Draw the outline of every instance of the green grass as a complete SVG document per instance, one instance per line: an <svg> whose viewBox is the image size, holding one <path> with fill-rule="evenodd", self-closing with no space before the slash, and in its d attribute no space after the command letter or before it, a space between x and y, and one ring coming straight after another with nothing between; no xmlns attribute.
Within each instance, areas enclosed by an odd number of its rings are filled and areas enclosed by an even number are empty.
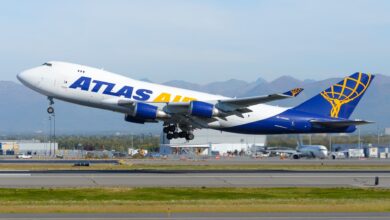
<svg viewBox="0 0 390 220"><path fill-rule="evenodd" d="M0 189L0 212L4 213L17 212L38 212L42 213L53 212L87 212L91 213L104 212L165 212L169 209L169 212L243 212L248 211L259 212L302 211L306 212L317 211L349 211L353 212L374 211L390 212L390 189L375 188L89 188L13 189Z"/></svg>
<svg viewBox="0 0 390 220"><path fill-rule="evenodd" d="M52 189L0 189L0 201L71 201L108 201L112 200L121 201L158 201L205 200L246 200L248 199L257 200L288 199L288 200L309 199L331 199L335 200L342 199L390 199L390 189L356 188L73 188L56 188Z"/></svg>

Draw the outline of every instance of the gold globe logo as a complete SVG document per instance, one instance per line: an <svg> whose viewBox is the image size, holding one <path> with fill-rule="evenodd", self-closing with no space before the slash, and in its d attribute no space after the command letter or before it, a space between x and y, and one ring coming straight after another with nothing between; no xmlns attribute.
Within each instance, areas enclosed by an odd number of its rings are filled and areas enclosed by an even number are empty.
<svg viewBox="0 0 390 220"><path fill-rule="evenodd" d="M332 86L328 89L320 93L322 97L330 103L332 107L330 114L331 117L336 118L338 117L340 110L343 105L352 101L361 96L365 91L367 89L372 77L371 74L367 74L368 78L366 82L362 82L362 78L363 74L359 72L358 74L355 74L349 77L344 78L344 80L339 83Z"/></svg>

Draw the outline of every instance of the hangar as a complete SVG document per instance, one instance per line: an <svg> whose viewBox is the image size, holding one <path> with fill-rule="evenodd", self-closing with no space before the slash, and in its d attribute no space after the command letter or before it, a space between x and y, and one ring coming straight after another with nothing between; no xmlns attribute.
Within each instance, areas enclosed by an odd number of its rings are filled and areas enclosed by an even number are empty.
<svg viewBox="0 0 390 220"><path fill-rule="evenodd" d="M12 155L21 153L31 155L36 155L47 156L55 154L58 150L58 143L50 142L41 142L37 140L0 140L0 155Z"/></svg>
<svg viewBox="0 0 390 220"><path fill-rule="evenodd" d="M257 148L264 147L266 144L266 135L250 135L240 134L225 132L209 129L203 129L194 131L195 139L190 141L186 141L185 139L176 139L168 140L163 132L160 137L160 154L167 155L172 154L179 155L183 154L206 155L225 155L233 153L243 153L253 152L257 150Z"/></svg>

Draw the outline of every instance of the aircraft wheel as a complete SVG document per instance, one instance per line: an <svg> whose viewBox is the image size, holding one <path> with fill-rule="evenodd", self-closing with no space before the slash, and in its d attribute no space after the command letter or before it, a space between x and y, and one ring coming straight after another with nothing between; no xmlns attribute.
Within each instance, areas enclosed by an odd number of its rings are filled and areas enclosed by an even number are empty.
<svg viewBox="0 0 390 220"><path fill-rule="evenodd" d="M293 159L299 159L300 158L299 155L295 154L294 156L293 154Z"/></svg>
<svg viewBox="0 0 390 220"><path fill-rule="evenodd" d="M47 108L47 113L49 114L53 114L54 112L54 108L50 106L50 107Z"/></svg>
<svg viewBox="0 0 390 220"><path fill-rule="evenodd" d="M173 138L177 139L178 137L179 139L179 133L178 132L174 132L173 134Z"/></svg>
<svg viewBox="0 0 390 220"><path fill-rule="evenodd" d="M169 125L171 126L168 126L168 130L171 132L175 132L176 128L177 127L173 125Z"/></svg>
<svg viewBox="0 0 390 220"><path fill-rule="evenodd" d="M188 133L186 136L186 140L193 140L194 139L194 135L192 133Z"/></svg>
<svg viewBox="0 0 390 220"><path fill-rule="evenodd" d="M174 139L173 138L173 134L172 133L168 133L166 136L168 140Z"/></svg>
<svg viewBox="0 0 390 220"><path fill-rule="evenodd" d="M169 128L168 127L164 127L163 130L163 132L167 134L168 132L169 134Z"/></svg>
<svg viewBox="0 0 390 220"><path fill-rule="evenodd" d="M180 132L179 133L179 137L181 138L185 138L186 136L186 132L182 132L184 131Z"/></svg>

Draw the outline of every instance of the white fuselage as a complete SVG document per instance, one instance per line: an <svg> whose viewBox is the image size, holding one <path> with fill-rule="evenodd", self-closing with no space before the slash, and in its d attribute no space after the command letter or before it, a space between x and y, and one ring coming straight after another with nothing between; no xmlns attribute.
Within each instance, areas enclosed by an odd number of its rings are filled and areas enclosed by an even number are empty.
<svg viewBox="0 0 390 220"><path fill-rule="evenodd" d="M100 69L74 64L62 62L50 62L49 65L44 65L30 69L18 74L18 79L28 87L46 96L82 105L124 113L131 113L128 107L117 105L120 100L138 101L163 106L165 102L188 102L192 100L200 100L202 101L227 99L228 97L189 90L172 87L146 82L136 80ZM236 126L261 120L274 116L288 109L274 106L259 104L249 107L253 112L243 114L243 118L235 115L228 116L226 119L219 119L208 123L207 127L216 129ZM75 88L71 88L74 83L82 78L85 79L78 82L79 87Z"/></svg>
<svg viewBox="0 0 390 220"><path fill-rule="evenodd" d="M317 158L323 159L327 157L328 155L328 151L326 147L321 145L301 145L303 146L299 146L297 150L298 152L305 156Z"/></svg>

